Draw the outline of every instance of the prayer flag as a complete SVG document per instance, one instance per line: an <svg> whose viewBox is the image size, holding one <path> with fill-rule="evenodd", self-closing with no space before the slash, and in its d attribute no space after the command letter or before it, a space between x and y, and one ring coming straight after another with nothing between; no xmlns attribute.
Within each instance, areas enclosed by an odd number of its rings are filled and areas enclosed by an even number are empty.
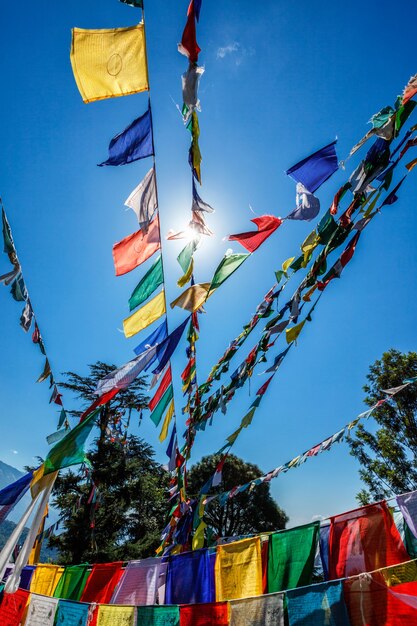
<svg viewBox="0 0 417 626"><path fill-rule="evenodd" d="M29 331L32 323L33 317L34 317L33 312L30 301L28 300L27 300L24 308L21 315L20 320L20 324L24 331L27 332Z"/></svg>
<svg viewBox="0 0 417 626"><path fill-rule="evenodd" d="M204 72L204 67L200 67L190 62L188 69L182 76L182 84L183 102L188 108L190 114L195 108L199 110L198 88L201 77Z"/></svg>
<svg viewBox="0 0 417 626"><path fill-rule="evenodd" d="M176 428L175 424L174 424L167 450L166 449L166 454L169 459L168 467L168 471L173 471L176 466L176 462L175 464L176 459L177 439Z"/></svg>
<svg viewBox="0 0 417 626"><path fill-rule="evenodd" d="M118 390L127 388L147 366L154 361L156 353L156 346L153 346L140 354L135 358L127 363L111 372L98 382L95 394L100 395L106 394L116 389Z"/></svg>
<svg viewBox="0 0 417 626"><path fill-rule="evenodd" d="M59 600L56 616L56 622L57 626L87 626L87 622L90 609L90 605L64 600Z"/></svg>
<svg viewBox="0 0 417 626"><path fill-rule="evenodd" d="M216 601L221 602L225 600L229 600L261 595L263 593L262 580L262 567L260 537L245 539L229 544L217 546L216 551L215 573L216 585Z"/></svg>
<svg viewBox="0 0 417 626"><path fill-rule="evenodd" d="M193 255L197 248L198 242L194 239L188 243L178 255L177 260L183 271L185 273L188 269L191 263Z"/></svg>
<svg viewBox="0 0 417 626"><path fill-rule="evenodd" d="M138 606L136 610L137 612L137 626L179 626L180 622L180 608L177 606Z"/></svg>
<svg viewBox="0 0 417 626"><path fill-rule="evenodd" d="M97 409L66 434L64 438L51 448L47 455L44 463L45 469L45 475L73 465L83 463L85 459L85 454L84 445L95 423L99 410Z"/></svg>
<svg viewBox="0 0 417 626"><path fill-rule="evenodd" d="M135 606L146 605L154 605L156 601L157 590L162 563L162 558L146 558L146 559L130 561L125 569L111 600L111 604L120 605L131 605Z"/></svg>
<svg viewBox="0 0 417 626"><path fill-rule="evenodd" d="M53 596L55 590L64 571L64 568L57 565L43 564L37 564L34 574L31 580L30 591L32 593L47 596Z"/></svg>
<svg viewBox="0 0 417 626"><path fill-rule="evenodd" d="M166 339L168 335L167 323L165 319L161 325L156 328L147 338L134 349L134 352L139 355L148 349L156 346Z"/></svg>
<svg viewBox="0 0 417 626"><path fill-rule="evenodd" d="M210 283L198 283L188 288L170 304L171 308L177 306L191 312L194 312L201 308L205 302L212 294L214 290L209 293L210 287Z"/></svg>
<svg viewBox="0 0 417 626"><path fill-rule="evenodd" d="M297 340L298 337L301 332L306 321L307 320L303 320L303 321L296 325L286 330L286 340L288 344L289 344Z"/></svg>
<svg viewBox="0 0 417 626"><path fill-rule="evenodd" d="M228 609L228 602L217 602L212 604L186 605L180 605L180 626L229 626Z"/></svg>
<svg viewBox="0 0 417 626"><path fill-rule="evenodd" d="M165 293L163 289L161 292L140 309L127 318L123 320L124 333L127 338L131 337L147 327L154 322L159 319L162 315L166 313L165 302Z"/></svg>
<svg viewBox="0 0 417 626"><path fill-rule="evenodd" d="M168 388L172 383L172 376L171 367L169 366L166 371L162 379L159 387L154 396L151 400L148 405L149 410L152 412Z"/></svg>
<svg viewBox="0 0 417 626"><path fill-rule="evenodd" d="M255 251L282 223L281 219L271 215L265 215L250 220L257 226L258 230L233 235L229 235L228 240L236 240L251 253Z"/></svg>
<svg viewBox="0 0 417 626"><path fill-rule="evenodd" d="M208 294L207 297L233 274L250 255L249 253L232 253L229 249L226 253L224 257L216 269L208 290Z"/></svg>
<svg viewBox="0 0 417 626"><path fill-rule="evenodd" d="M191 0L188 11L188 15L186 25L183 33L181 42L178 46L178 51L182 54L188 57L191 62L197 63L199 53L201 50L198 45L196 39L196 18L194 4L194 0ZM198 13L199 15L199 8Z"/></svg>
<svg viewBox="0 0 417 626"><path fill-rule="evenodd" d="M314 193L332 174L338 170L338 161L335 148L337 141L334 141L326 146L307 157L290 168L286 173L297 182L301 182L309 192Z"/></svg>
<svg viewBox="0 0 417 626"><path fill-rule="evenodd" d="M114 563L98 564L94 565L88 579L80 600L81 602L107 604L110 600L123 572L122 568L123 562L112 562Z"/></svg>
<svg viewBox="0 0 417 626"><path fill-rule="evenodd" d="M169 405L173 399L173 388L171 383L167 389L151 414L150 417L154 424L158 426L163 416Z"/></svg>
<svg viewBox="0 0 417 626"><path fill-rule="evenodd" d="M357 509L331 518L331 522L329 542L329 579L336 579L354 575L407 561L409 558L405 548L386 503L382 502Z"/></svg>
<svg viewBox="0 0 417 626"><path fill-rule="evenodd" d="M403 99L402 104L405 105L413 96L417 94L417 74L415 74L415 75L411 77L408 83L404 89L403 95Z"/></svg>
<svg viewBox="0 0 417 626"><path fill-rule="evenodd" d="M57 598L69 600L79 601L85 586L87 579L89 576L89 564L83 564L79 565L67 566L63 574L58 583L53 595Z"/></svg>
<svg viewBox="0 0 417 626"><path fill-rule="evenodd" d="M39 377L36 382L39 383L43 382L52 374L48 358L46 358L44 368L42 373Z"/></svg>
<svg viewBox="0 0 417 626"><path fill-rule="evenodd" d="M408 527L416 539L417 537L417 491L404 495L396 496L397 503L406 522Z"/></svg>
<svg viewBox="0 0 417 626"><path fill-rule="evenodd" d="M304 586L311 584L314 566L314 562L319 535L320 523L315 521L314 523L275 533L269 536L268 573L268 593Z"/></svg>
<svg viewBox="0 0 417 626"><path fill-rule="evenodd" d="M141 116L133 121L128 127L118 134L110 141L109 148L109 156L108 160L97 165L101 166L117 166L122 165L144 158L154 155L152 120L151 111L149 107L148 110Z"/></svg>
<svg viewBox="0 0 417 626"><path fill-rule="evenodd" d="M28 295L23 277L21 273L19 272L14 280L10 283L11 287L10 292L14 300L20 302L27 301Z"/></svg>
<svg viewBox="0 0 417 626"><path fill-rule="evenodd" d="M201 185L201 164L202 158L200 149L199 145L199 141L200 131L198 117L196 111L194 110L191 116L191 126L192 142L189 151L189 164L191 168L193 175L199 182Z"/></svg>
<svg viewBox="0 0 417 626"><path fill-rule="evenodd" d="M0 607L0 623L6 626L20 626L24 620L26 607L30 597L30 595L28 591L19 588L14 594L4 593L3 592Z"/></svg>
<svg viewBox="0 0 417 626"><path fill-rule="evenodd" d="M9 514L14 508L14 506L18 503L28 490L33 477L33 472L31 471L21 477L16 481L8 485L0 490L0 524L4 521Z"/></svg>
<svg viewBox="0 0 417 626"><path fill-rule="evenodd" d="M178 344L181 338L186 326L188 322L188 318L186 318L167 338L156 347L156 358L158 361L158 365L153 371L154 374L158 374L163 371L165 367L168 363Z"/></svg>
<svg viewBox="0 0 417 626"><path fill-rule="evenodd" d="M157 197L156 180L155 169L152 167L141 182L132 192L125 202L125 206L131 208L135 213L141 228L146 231L151 220L158 206Z"/></svg>
<svg viewBox="0 0 417 626"><path fill-rule="evenodd" d="M116 276L126 274L140 265L152 256L156 251L160 249L160 233L159 218L158 214L151 223L147 232L140 230L130 235L113 246L113 256Z"/></svg>
<svg viewBox="0 0 417 626"><path fill-rule="evenodd" d="M308 189L301 183L297 183L296 188L296 208L288 215L286 219L311 221L313 219L317 216L320 210L320 202L318 198L308 191Z"/></svg>
<svg viewBox="0 0 417 626"><path fill-rule="evenodd" d="M162 443L166 438L168 434L170 423L173 416L175 412L175 408L174 399L172 399L169 405L166 413L164 419L162 428L159 437L159 441Z"/></svg>
<svg viewBox="0 0 417 626"><path fill-rule="evenodd" d="M111 29L100 29L92 30L77 28L72 28L72 40L70 58L75 80L84 102L86 103L107 98L128 95L148 90L148 82L144 25L142 23L131 27Z"/></svg>
<svg viewBox="0 0 417 626"><path fill-rule="evenodd" d="M58 603L58 599L54 598L40 596L31 594L25 622L25 626L53 626L55 622L55 615Z"/></svg>
<svg viewBox="0 0 417 626"><path fill-rule="evenodd" d="M344 600L343 587L343 582L338 582L324 583L301 589L286 591L286 597L289 623L293 626L323 626L324 624L342 626L350 626L350 622Z"/></svg>
<svg viewBox="0 0 417 626"><path fill-rule="evenodd" d="M214 209L208 204L202 200L197 191L197 190L194 178L193 177L192 184L192 193L193 197L192 204L192 211L197 212L202 212L213 213Z"/></svg>
<svg viewBox="0 0 417 626"><path fill-rule="evenodd" d="M165 599L165 604L190 604L214 602L214 592L212 573L212 565L208 549L200 549L169 557L168 563Z"/></svg>
<svg viewBox="0 0 417 626"><path fill-rule="evenodd" d="M285 622L284 617L285 613L284 606L284 594L278 593L258 597L235 600L230 602L230 626L284 626Z"/></svg>
<svg viewBox="0 0 417 626"><path fill-rule="evenodd" d="M135 626L135 607L121 606L113 606L99 605L97 612L97 619L96 626Z"/></svg>

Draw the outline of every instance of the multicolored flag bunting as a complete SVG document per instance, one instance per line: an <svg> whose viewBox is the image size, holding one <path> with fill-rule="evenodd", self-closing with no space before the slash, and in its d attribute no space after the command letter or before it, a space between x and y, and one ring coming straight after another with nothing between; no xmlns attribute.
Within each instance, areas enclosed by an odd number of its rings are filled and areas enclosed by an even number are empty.
<svg viewBox="0 0 417 626"><path fill-rule="evenodd" d="M109 144L109 156L107 160L97 165L101 166L116 166L123 165L154 155L154 150L151 109L149 108L143 115L136 119L125 129L114 137Z"/></svg>
<svg viewBox="0 0 417 626"><path fill-rule="evenodd" d="M87 103L107 98L128 95L148 90L148 79L144 25L142 23L131 27L123 28L90 30L78 28L72 28L72 40L70 58L75 80L84 102Z"/></svg>

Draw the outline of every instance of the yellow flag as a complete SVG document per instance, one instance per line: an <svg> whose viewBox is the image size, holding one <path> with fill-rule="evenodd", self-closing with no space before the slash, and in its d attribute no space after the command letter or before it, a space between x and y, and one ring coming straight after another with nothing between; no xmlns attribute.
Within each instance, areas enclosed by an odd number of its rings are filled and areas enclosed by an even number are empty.
<svg viewBox="0 0 417 626"><path fill-rule="evenodd" d="M128 338L133 336L137 333L144 329L157 320L166 312L165 303L165 297L164 290L163 290L149 302L123 321L123 325L125 336Z"/></svg>
<svg viewBox="0 0 417 626"><path fill-rule="evenodd" d="M96 626L134 626L135 622L135 608L128 606L119 606L99 605Z"/></svg>
<svg viewBox="0 0 417 626"><path fill-rule="evenodd" d="M260 537L246 539L217 547L216 553L215 570L215 575L216 601L218 602L261 595L263 593L262 578L262 565Z"/></svg>
<svg viewBox="0 0 417 626"><path fill-rule="evenodd" d="M282 266L282 270L286 273L289 267L295 259L295 257L290 257L290 258L283 262Z"/></svg>
<svg viewBox="0 0 417 626"><path fill-rule="evenodd" d="M187 270L183 276L177 281L177 286L181 287L185 286L190 280L193 273L194 267L194 259L192 258L189 266Z"/></svg>
<svg viewBox="0 0 417 626"><path fill-rule="evenodd" d="M38 536L42 534L44 531L46 519L49 513L49 505L47 504L45 508L43 516L42 521L38 530L38 534L28 559L28 565L34 565L38 563L40 559L40 554L42 546L42 540L38 540Z"/></svg>
<svg viewBox="0 0 417 626"><path fill-rule="evenodd" d="M34 498L42 491L46 488L50 486L55 480L58 472L55 472L45 475L45 467L43 463L38 469L34 471L32 480L30 484L31 494L32 498Z"/></svg>
<svg viewBox="0 0 417 626"><path fill-rule="evenodd" d="M63 574L65 568L56 565L38 564L31 579L30 590L31 593L35 593L46 596L53 596L54 592L59 581Z"/></svg>
<svg viewBox="0 0 417 626"><path fill-rule="evenodd" d="M77 28L72 28L72 41L70 58L75 80L84 102L86 103L107 98L128 95L148 90L148 79L144 25L141 23L132 27L111 29L98 29L94 30Z"/></svg>
<svg viewBox="0 0 417 626"><path fill-rule="evenodd" d="M298 337L301 332L306 320L303 320L303 321L296 325L286 330L286 340L288 344L292 343L292 342L297 340Z"/></svg>
<svg viewBox="0 0 417 626"><path fill-rule="evenodd" d="M171 308L177 306L194 313L197 310L203 305L207 298L211 296L214 292L214 289L210 292L209 296L207 296L210 287L210 283L198 283L188 288L175 300L170 304Z"/></svg>
<svg viewBox="0 0 417 626"><path fill-rule="evenodd" d="M165 416L162 428L159 437L161 443L167 438L170 423L175 410L174 400L172 400L169 405L168 408L167 412Z"/></svg>
<svg viewBox="0 0 417 626"><path fill-rule="evenodd" d="M195 550L203 548L205 539L204 532L207 527L207 524L203 521L201 521L194 534L192 541L192 550Z"/></svg>

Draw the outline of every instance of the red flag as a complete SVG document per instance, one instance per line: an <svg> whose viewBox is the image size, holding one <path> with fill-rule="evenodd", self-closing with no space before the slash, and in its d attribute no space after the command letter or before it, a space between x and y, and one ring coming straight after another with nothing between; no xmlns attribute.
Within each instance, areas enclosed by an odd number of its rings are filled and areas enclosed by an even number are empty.
<svg viewBox="0 0 417 626"><path fill-rule="evenodd" d="M121 390L117 388L115 388L110 391L104 394L97 399L93 404L89 406L86 410L81 416L80 421L84 419L96 408L105 404L108 402Z"/></svg>
<svg viewBox="0 0 417 626"><path fill-rule="evenodd" d="M252 253L282 224L282 219L269 215L265 215L251 220L258 228L258 230L233 235L229 235L228 239L229 241L236 240L247 250Z"/></svg>
<svg viewBox="0 0 417 626"><path fill-rule="evenodd" d="M273 374L258 390L256 393L256 395L261 396L265 394L273 377Z"/></svg>
<svg viewBox="0 0 417 626"><path fill-rule="evenodd" d="M113 254L116 276L120 276L129 272L144 262L154 254L160 247L160 240L159 219L158 214L151 223L147 232L140 230L130 235L113 246Z"/></svg>
<svg viewBox="0 0 417 626"><path fill-rule="evenodd" d="M194 1L192 0L189 6L187 22L183 33L181 42L178 46L178 51L188 57L191 62L197 63L199 53L201 50L196 40L196 23L195 14Z"/></svg>
<svg viewBox="0 0 417 626"><path fill-rule="evenodd" d="M148 404L148 407L152 412L172 382L172 378L171 367L168 367L156 392L154 396Z"/></svg>
<svg viewBox="0 0 417 626"><path fill-rule="evenodd" d="M403 100L402 105L406 104L413 96L417 94L417 74L413 76L412 76L404 89L403 96Z"/></svg>
<svg viewBox="0 0 417 626"><path fill-rule="evenodd" d="M340 258L341 263L344 268L349 262L352 258L360 235L359 231L352 239L347 246L343 252Z"/></svg>

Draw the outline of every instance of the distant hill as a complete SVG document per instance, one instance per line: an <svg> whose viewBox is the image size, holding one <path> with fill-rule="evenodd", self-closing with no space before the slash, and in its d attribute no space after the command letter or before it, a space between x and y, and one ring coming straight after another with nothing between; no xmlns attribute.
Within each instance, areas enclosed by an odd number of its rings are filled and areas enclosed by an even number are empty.
<svg viewBox="0 0 417 626"><path fill-rule="evenodd" d="M6 520L0 525L0 550L2 549L6 542L16 525L16 523ZM53 548L49 548L47 539L43 543L41 551L41 562L47 563L48 562L56 562L58 551ZM20 544L23 544L28 532L27 527L23 531L19 541Z"/></svg>

